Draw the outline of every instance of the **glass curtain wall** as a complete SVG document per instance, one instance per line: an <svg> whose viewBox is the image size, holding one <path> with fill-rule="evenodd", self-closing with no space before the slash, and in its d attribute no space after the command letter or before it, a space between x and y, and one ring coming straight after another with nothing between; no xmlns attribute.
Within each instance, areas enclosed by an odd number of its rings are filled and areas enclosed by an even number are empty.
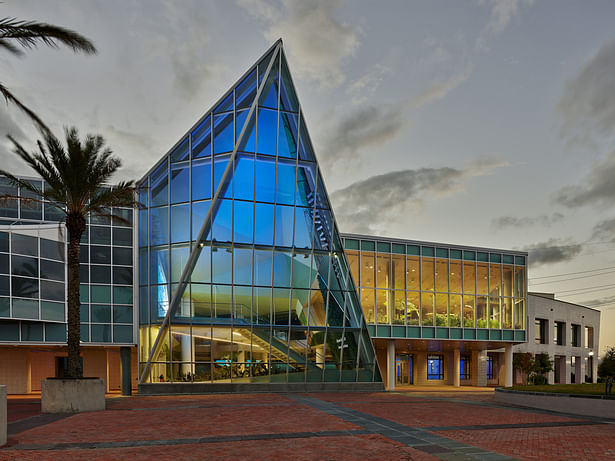
<svg viewBox="0 0 615 461"><path fill-rule="evenodd" d="M139 280L140 358L143 371L159 335L161 344L155 351L149 371L143 377L143 382L248 382L252 383L346 381L380 381L371 344L333 215L281 45L276 46L262 58L141 182L141 201L147 207L139 212ZM218 207L212 211L212 224L208 235L199 236L229 161L231 177L222 187ZM249 111L261 86L262 90L252 115ZM171 327L160 329L168 313ZM183 296L171 305L179 286ZM383 307L389 299L378 299ZM197 258L189 265L191 253ZM386 277L377 281L388 284ZM371 283L376 284L375 271Z"/></svg>
<svg viewBox="0 0 615 461"><path fill-rule="evenodd" d="M463 327L467 328L521 330L525 329L526 268L525 257L497 253L367 240L345 237L343 241L354 281L359 288L364 315L370 324L440 327Z"/></svg>

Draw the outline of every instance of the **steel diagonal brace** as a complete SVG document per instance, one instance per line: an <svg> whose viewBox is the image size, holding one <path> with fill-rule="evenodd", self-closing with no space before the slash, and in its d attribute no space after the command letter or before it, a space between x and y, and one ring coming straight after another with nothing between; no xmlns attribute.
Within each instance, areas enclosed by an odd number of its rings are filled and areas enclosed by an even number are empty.
<svg viewBox="0 0 615 461"><path fill-rule="evenodd" d="M139 383L144 383L146 378L149 374L153 358L158 356L163 343L162 339L167 334L170 324L170 320L173 316L185 291L188 280L192 273L197 262L203 246L202 240L208 235L211 230L212 224L220 205L220 199L233 175L235 167L237 151L242 141L252 116L257 106L261 94L267 82L272 66L280 52L281 43L278 43L275 49L250 109L239 136L236 142L229 161L215 194L212 200L210 208L204 221L181 276L178 286L171 300L170 304L147 361L139 379Z"/></svg>

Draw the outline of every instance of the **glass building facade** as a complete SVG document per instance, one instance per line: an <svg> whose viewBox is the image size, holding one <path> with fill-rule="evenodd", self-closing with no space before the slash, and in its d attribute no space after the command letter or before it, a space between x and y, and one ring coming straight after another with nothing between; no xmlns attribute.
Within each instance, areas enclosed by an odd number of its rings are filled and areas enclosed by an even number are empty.
<svg viewBox="0 0 615 461"><path fill-rule="evenodd" d="M343 235L344 248L372 337L384 337L469 340L525 341L526 327L527 282L525 253L446 245L422 242L378 238L371 236Z"/></svg>
<svg viewBox="0 0 615 461"><path fill-rule="evenodd" d="M140 383L175 382L277 383L342 382L380 382L378 367L326 191L280 41L276 44L232 87L140 182L140 201L146 207L138 213L139 330Z"/></svg>
<svg viewBox="0 0 615 461"><path fill-rule="evenodd" d="M67 240L65 227L59 224L64 214L53 206L19 199L11 199L0 203L0 343L24 343L61 344L66 342L66 262ZM132 345L136 344L133 302L133 209L110 209L111 215L123 217L126 221L97 216L88 217L86 230L82 237L80 275L81 287L81 342L92 345ZM4 178L0 178L0 194L29 198L29 192L13 186ZM40 179L27 179L38 188L46 187Z"/></svg>

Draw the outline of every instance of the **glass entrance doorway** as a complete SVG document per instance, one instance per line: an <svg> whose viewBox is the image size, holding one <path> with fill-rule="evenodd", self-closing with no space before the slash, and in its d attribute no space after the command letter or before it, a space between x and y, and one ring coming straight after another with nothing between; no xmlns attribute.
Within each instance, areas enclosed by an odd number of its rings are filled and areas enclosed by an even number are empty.
<svg viewBox="0 0 615 461"><path fill-rule="evenodd" d="M396 384L401 385L413 384L413 376L412 372L413 368L413 359L412 355L396 355Z"/></svg>

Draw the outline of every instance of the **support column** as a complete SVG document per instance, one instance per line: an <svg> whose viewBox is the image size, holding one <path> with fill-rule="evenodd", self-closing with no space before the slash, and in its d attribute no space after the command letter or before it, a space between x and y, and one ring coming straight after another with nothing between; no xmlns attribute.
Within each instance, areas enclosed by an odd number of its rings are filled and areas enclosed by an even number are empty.
<svg viewBox="0 0 615 461"><path fill-rule="evenodd" d="M505 387L512 387L513 383L513 344L506 344L504 353L505 371L505 379L503 383Z"/></svg>
<svg viewBox="0 0 615 461"><path fill-rule="evenodd" d="M486 370L487 350L483 350L479 351L472 351L472 385L479 387L485 387L487 384Z"/></svg>
<svg viewBox="0 0 615 461"><path fill-rule="evenodd" d="M7 440L7 427L8 423L7 416L7 386L3 385L0 385L0 447L6 444Z"/></svg>
<svg viewBox="0 0 615 461"><path fill-rule="evenodd" d="M457 347L453 352L453 386L456 387L460 387L460 351Z"/></svg>
<svg viewBox="0 0 615 461"><path fill-rule="evenodd" d="M121 372L121 391L122 395L128 396L132 395L131 370L131 348L126 346L120 348Z"/></svg>
<svg viewBox="0 0 615 461"><path fill-rule="evenodd" d="M387 388L390 392L395 389L396 375L395 377L396 372L395 347L395 340L388 340L387 345Z"/></svg>

